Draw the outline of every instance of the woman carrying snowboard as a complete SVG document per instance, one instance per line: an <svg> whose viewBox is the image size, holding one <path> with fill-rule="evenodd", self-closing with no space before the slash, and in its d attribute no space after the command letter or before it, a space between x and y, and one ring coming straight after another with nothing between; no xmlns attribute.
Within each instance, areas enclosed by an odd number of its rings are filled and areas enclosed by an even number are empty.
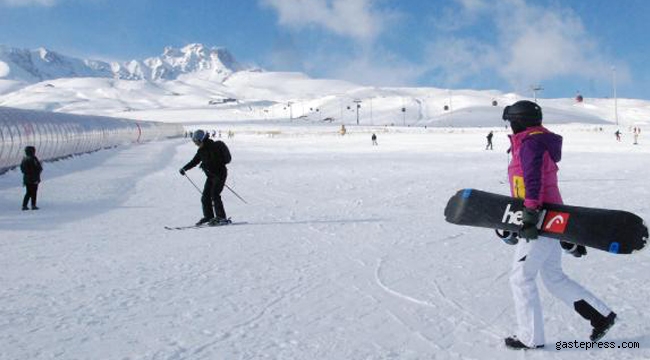
<svg viewBox="0 0 650 360"><path fill-rule="evenodd" d="M523 223L518 236L526 240L518 241L510 277L510 281L517 321L517 329L516 334L505 339L505 345L512 349L533 349L543 347L545 343L542 310L536 280L539 275L550 293L574 309L577 313L590 322L592 328L591 341L597 341L602 338L615 322L616 316L604 303L576 282L567 277L561 266L561 258L562 248L576 257L586 255L586 248L545 237L538 237L537 225L540 214L539 210L543 203L563 204L558 186L557 165L561 158L562 137L551 132L542 125L542 111L540 106L533 102L524 100L505 107L502 120L508 121L513 132L510 136L512 158L508 168L508 173L512 196L524 199Z"/></svg>

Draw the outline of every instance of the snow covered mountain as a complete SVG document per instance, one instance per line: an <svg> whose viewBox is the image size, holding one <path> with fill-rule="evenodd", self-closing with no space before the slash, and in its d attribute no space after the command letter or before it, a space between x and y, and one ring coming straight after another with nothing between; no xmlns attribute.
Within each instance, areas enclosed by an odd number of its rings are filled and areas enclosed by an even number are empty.
<svg viewBox="0 0 650 360"><path fill-rule="evenodd" d="M138 61L134 60L123 64L113 63L112 68L115 78L133 80L173 80L184 74L206 71L221 75L225 78L230 74L244 69L244 67L237 62L234 57L227 49L218 47L208 48L201 44L191 44L179 49L167 46L161 56L149 58L142 61Z"/></svg>
<svg viewBox="0 0 650 360"><path fill-rule="evenodd" d="M334 79L314 79L302 73L262 71L240 65L226 49L191 44L179 49L167 47L160 56L120 63L76 59L45 49L30 51L0 46L0 106L52 111L187 123L284 121L317 124L341 124L458 127L502 126L501 115L504 106L528 97L524 95L490 90L451 90L432 87L370 87ZM570 95L565 98L537 100L543 106L545 123L573 123L604 124L615 123L617 116L623 126L647 125L650 117L650 101L619 98L617 107L612 99L585 98L579 102Z"/></svg>
<svg viewBox="0 0 650 360"><path fill-rule="evenodd" d="M56 52L41 48L34 50L19 49L0 46L0 79L14 80L29 83L34 83L46 80L71 77L113 77L110 64L101 61L83 60L62 55Z"/></svg>
<svg viewBox="0 0 650 360"><path fill-rule="evenodd" d="M12 80L31 84L43 81L64 78L90 77L95 78L110 78L130 80L173 80L184 74L202 71L210 71L215 74L219 74L225 77L230 74L244 69L235 59L227 49L216 47L209 48L201 44L190 44L182 48L165 47L163 55L142 60L133 60L122 63L80 59L66 56L44 48L33 50L20 49L0 46L0 79Z"/></svg>

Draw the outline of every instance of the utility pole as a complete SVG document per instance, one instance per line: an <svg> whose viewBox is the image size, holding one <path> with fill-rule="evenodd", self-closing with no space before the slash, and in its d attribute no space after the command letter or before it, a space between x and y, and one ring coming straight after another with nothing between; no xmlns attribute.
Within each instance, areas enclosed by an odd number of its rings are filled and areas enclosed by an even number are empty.
<svg viewBox="0 0 650 360"><path fill-rule="evenodd" d="M405 114L406 110L404 98L402 96L401 101L402 99L402 105L401 110L403 114L403 126L407 126L405 124Z"/></svg>
<svg viewBox="0 0 650 360"><path fill-rule="evenodd" d="M287 104L288 108L289 106L290 112L290 120L294 119L293 118L293 114L292 109L293 102L289 101Z"/></svg>
<svg viewBox="0 0 650 360"><path fill-rule="evenodd" d="M356 122L358 126L359 124L359 110L361 106L360 103L363 101L356 99L358 100L354 100L354 103L356 103Z"/></svg>
<svg viewBox="0 0 650 360"><path fill-rule="evenodd" d="M619 121L618 117L617 104L617 98L616 79L616 70L615 66L612 66L613 87L614 104L614 108L615 122L618 127Z"/></svg>
<svg viewBox="0 0 650 360"><path fill-rule="evenodd" d="M453 116L452 97L452 90L450 89L448 89L449 101L449 121L451 126L453 123Z"/></svg>
<svg viewBox="0 0 650 360"><path fill-rule="evenodd" d="M531 89L533 91L534 97L534 102L537 103L537 92L539 91L543 91L544 89L539 85L535 85L537 86L532 86Z"/></svg>

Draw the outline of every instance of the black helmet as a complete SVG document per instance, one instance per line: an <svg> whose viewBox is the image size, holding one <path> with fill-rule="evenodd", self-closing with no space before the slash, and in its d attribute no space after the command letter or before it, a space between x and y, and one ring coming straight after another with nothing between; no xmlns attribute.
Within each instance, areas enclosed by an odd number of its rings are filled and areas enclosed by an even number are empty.
<svg viewBox="0 0 650 360"><path fill-rule="evenodd" d="M507 121L518 120L522 120L527 123L537 125L541 124L542 118L542 112L541 107L537 104L533 102L527 100L523 100L515 103L513 105L507 106L504 109L502 118Z"/></svg>
<svg viewBox="0 0 650 360"><path fill-rule="evenodd" d="M24 150L26 155L29 156L35 156L35 154L36 150L34 146L26 146Z"/></svg>
<svg viewBox="0 0 650 360"><path fill-rule="evenodd" d="M202 130L196 130L193 134L192 139L197 145L203 142L206 138L207 137L205 132Z"/></svg>
<svg viewBox="0 0 650 360"><path fill-rule="evenodd" d="M529 127L541 125L543 117L541 107L536 103L526 100L522 100L504 108L502 119L510 122L515 133L522 131Z"/></svg>

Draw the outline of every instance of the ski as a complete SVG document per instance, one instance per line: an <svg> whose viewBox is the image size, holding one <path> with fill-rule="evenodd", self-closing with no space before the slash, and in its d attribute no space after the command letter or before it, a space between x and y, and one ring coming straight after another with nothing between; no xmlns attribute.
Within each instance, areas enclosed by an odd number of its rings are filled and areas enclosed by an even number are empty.
<svg viewBox="0 0 650 360"><path fill-rule="evenodd" d="M210 228L226 226L247 224L249 222L229 222L231 223L211 224L207 223L198 225L175 226L171 227L169 226L165 226L163 227L167 230L184 230L191 229Z"/></svg>

